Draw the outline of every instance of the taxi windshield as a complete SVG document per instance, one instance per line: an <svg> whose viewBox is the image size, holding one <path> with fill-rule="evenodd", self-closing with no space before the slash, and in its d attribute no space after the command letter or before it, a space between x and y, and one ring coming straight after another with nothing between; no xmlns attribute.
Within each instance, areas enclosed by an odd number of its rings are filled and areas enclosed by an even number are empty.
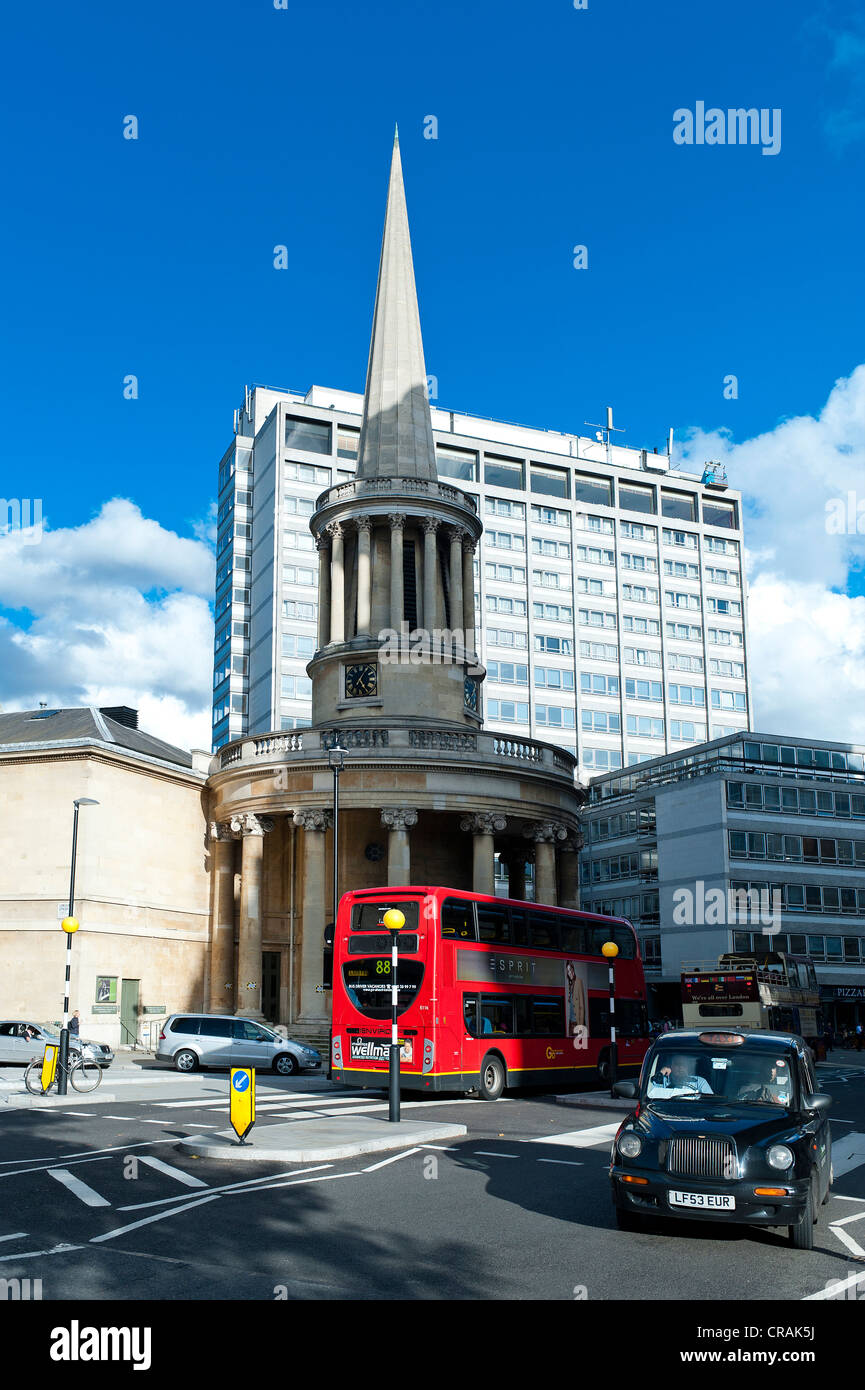
<svg viewBox="0 0 865 1390"><path fill-rule="evenodd" d="M699 1048L678 1049L668 1048L660 1049L653 1058L643 1088L643 1100L700 1101L781 1106L792 1109L795 1096L795 1083L790 1058L774 1052L750 1050L739 1047L733 1049L707 1045Z"/></svg>

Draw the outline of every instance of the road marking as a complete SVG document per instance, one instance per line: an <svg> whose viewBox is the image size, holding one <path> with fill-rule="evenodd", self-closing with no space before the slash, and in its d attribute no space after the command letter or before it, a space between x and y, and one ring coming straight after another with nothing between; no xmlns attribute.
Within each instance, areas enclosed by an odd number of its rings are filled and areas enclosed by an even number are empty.
<svg viewBox="0 0 865 1390"><path fill-rule="evenodd" d="M850 1251L855 1256L861 1259L865 1259L865 1249L851 1236L844 1230L840 1229L837 1225L834 1224L829 1228L832 1229L837 1237Z"/></svg>
<svg viewBox="0 0 865 1390"><path fill-rule="evenodd" d="M833 1142L832 1149L832 1166L835 1180L865 1163L865 1133L855 1131Z"/></svg>
<svg viewBox="0 0 865 1390"><path fill-rule="evenodd" d="M430 1144L423 1144L422 1148L446 1152L459 1152L458 1148L455 1146L445 1146Z"/></svg>
<svg viewBox="0 0 865 1390"><path fill-rule="evenodd" d="M579 1148L584 1148L602 1145L606 1146L616 1133L620 1124L620 1120L611 1124L600 1125L582 1130L577 1130L546 1136L540 1136L526 1142L561 1145Z"/></svg>
<svg viewBox="0 0 865 1390"><path fill-rule="evenodd" d="M73 1154L55 1155L48 1159L18 1160L3 1160L3 1165L19 1162L29 1163L34 1166L20 1168L9 1172L0 1173L0 1179L41 1171L58 1165L58 1163L76 1159L83 1163L102 1160L111 1154L120 1151L126 1152L139 1147L152 1147L166 1143L177 1144L177 1136L172 1136L163 1139L137 1142L125 1145L119 1145L103 1150L91 1150Z"/></svg>
<svg viewBox="0 0 865 1390"><path fill-rule="evenodd" d="M132 1122L136 1117L125 1116L110 1114L100 1114L97 1118L127 1121Z"/></svg>
<svg viewBox="0 0 865 1390"><path fill-rule="evenodd" d="M59 1110L48 1110L43 1113L47 1113L60 1115L87 1118L91 1118L94 1112L74 1112Z"/></svg>
<svg viewBox="0 0 865 1390"><path fill-rule="evenodd" d="M805 1297L802 1301L814 1301L835 1299L848 1288L865 1283L865 1272L851 1275L845 1279L832 1284L827 1288Z"/></svg>
<svg viewBox="0 0 865 1390"><path fill-rule="evenodd" d="M865 1198L860 1197L856 1197L835 1193L833 1189L832 1194L833 1200L837 1200L858 1202L862 1202Z"/></svg>
<svg viewBox="0 0 865 1390"><path fill-rule="evenodd" d="M537 1159L538 1162L568 1166L584 1166L582 1162L576 1161L562 1160L545 1158Z"/></svg>
<svg viewBox="0 0 865 1390"><path fill-rule="evenodd" d="M59 1168L49 1168L47 1174L62 1184L85 1204L90 1207L107 1207L111 1205L107 1200L81 1180L65 1169Z"/></svg>
<svg viewBox="0 0 865 1390"><path fill-rule="evenodd" d="M164 1162L155 1156L146 1155L141 1157L139 1161L189 1187L196 1188L205 1188L209 1185L204 1181L186 1172Z"/></svg>
<svg viewBox="0 0 865 1390"><path fill-rule="evenodd" d="M91 1239L90 1243L102 1243L119 1237L133 1230L160 1220L169 1218L196 1207L218 1199L218 1194L202 1197L192 1202L175 1207L169 1211L157 1213L125 1226Z"/></svg>
<svg viewBox="0 0 865 1390"><path fill-rule="evenodd" d="M62 1254L86 1248L82 1245L62 1243L49 1249L20 1252L16 1254L0 1256L0 1261L7 1262L58 1254Z"/></svg>
<svg viewBox="0 0 865 1390"><path fill-rule="evenodd" d="M14 1233L7 1235L0 1236L0 1242L14 1240L25 1237L27 1233L19 1232L21 1233Z"/></svg>
<svg viewBox="0 0 865 1390"><path fill-rule="evenodd" d="M252 1188L267 1183L272 1183L274 1174L266 1176L229 1184L222 1185L209 1189L213 1194L230 1193L245 1188ZM166 1205L178 1200L177 1196L119 1207L118 1211L132 1211ZM324 1163L305 1169L298 1170L292 1175L289 1170L283 1175L275 1176L299 1176L303 1174L318 1172L331 1167L331 1163Z"/></svg>
<svg viewBox="0 0 865 1390"><path fill-rule="evenodd" d="M513 1154L489 1151L484 1151L474 1150L474 1156L488 1156L497 1158L516 1159L520 1157L518 1154Z"/></svg>
<svg viewBox="0 0 865 1390"><path fill-rule="evenodd" d="M862 1212L856 1213L848 1217L840 1219L831 1223L832 1227L845 1226L851 1224L860 1220L865 1219L865 1209Z"/></svg>
<svg viewBox="0 0 865 1390"><path fill-rule="evenodd" d="M420 1147L414 1147L369 1166L362 1171L366 1173L375 1171L398 1161L408 1156L421 1152Z"/></svg>

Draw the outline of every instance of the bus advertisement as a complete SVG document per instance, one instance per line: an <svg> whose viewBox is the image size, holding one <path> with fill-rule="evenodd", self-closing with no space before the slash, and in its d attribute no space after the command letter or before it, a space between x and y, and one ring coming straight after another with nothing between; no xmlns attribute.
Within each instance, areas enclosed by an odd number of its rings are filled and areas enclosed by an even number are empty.
<svg viewBox="0 0 865 1390"><path fill-rule="evenodd" d="M591 1084L610 1080L610 1038L608 966L600 947L612 939L620 949L615 963L617 1062L620 1076L637 1075L649 1043L645 984L636 933L626 920L439 887L403 887L349 891L340 901L334 944L331 1077L347 1085L379 1088L387 1086L391 1011L391 939L382 919L388 908L398 908L406 917L399 941L398 990L401 1090L476 1092L486 1099L496 1099L506 1086Z"/></svg>
<svg viewBox="0 0 865 1390"><path fill-rule="evenodd" d="M705 1027L708 1023L719 1028L753 1029L788 1032L800 1035L815 1049L821 1032L820 997L813 963L809 959L779 952L748 956L726 954L713 963L700 963L689 967L684 961L681 979L683 1023L685 1027Z"/></svg>

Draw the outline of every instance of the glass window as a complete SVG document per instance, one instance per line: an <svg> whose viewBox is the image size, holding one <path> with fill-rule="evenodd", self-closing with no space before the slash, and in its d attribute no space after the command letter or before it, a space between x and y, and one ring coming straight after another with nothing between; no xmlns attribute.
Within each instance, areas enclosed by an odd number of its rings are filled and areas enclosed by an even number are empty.
<svg viewBox="0 0 865 1390"><path fill-rule="evenodd" d="M492 996L481 996L481 1034L490 1034L512 1035L514 1031L513 1004L511 999Z"/></svg>
<svg viewBox="0 0 865 1390"><path fill-rule="evenodd" d="M293 417L286 417L285 440L286 447L328 455L331 451L331 424L308 419Z"/></svg>
<svg viewBox="0 0 865 1390"><path fill-rule="evenodd" d="M532 913L530 917L530 943L532 947L538 948L559 949L557 919L551 914Z"/></svg>
<svg viewBox="0 0 865 1390"><path fill-rule="evenodd" d="M232 1025L234 1020L227 1017L221 1018L201 1018L199 1029L200 1036L228 1038L232 1037Z"/></svg>
<svg viewBox="0 0 865 1390"><path fill-rule="evenodd" d="M603 505L609 507L613 505L612 492L612 481L605 478L595 477L577 472L574 478L574 500L591 505Z"/></svg>
<svg viewBox="0 0 865 1390"><path fill-rule="evenodd" d="M637 485L626 485L620 482L618 490L619 506L624 510L648 513L653 513L657 512L656 497L656 490L652 487L645 487Z"/></svg>
<svg viewBox="0 0 865 1390"><path fill-rule="evenodd" d="M569 497L569 484L568 473L562 469L541 466L532 464L530 468L530 489L533 493L549 495L565 498Z"/></svg>
<svg viewBox="0 0 865 1390"><path fill-rule="evenodd" d="M346 425L337 425L337 453L339 458L356 458L358 453L360 430Z"/></svg>
<svg viewBox="0 0 865 1390"><path fill-rule="evenodd" d="M510 932L508 911L505 907L495 904L477 903L477 916L479 940L483 942L507 944L510 942Z"/></svg>
<svg viewBox="0 0 865 1390"><path fill-rule="evenodd" d="M464 940L476 940L473 905L470 901L448 899L443 903L441 911L441 937L446 938Z"/></svg>
<svg viewBox="0 0 865 1390"><path fill-rule="evenodd" d="M484 480L489 485L517 489L522 489L524 485L524 465L518 460L486 455L484 466Z"/></svg>
<svg viewBox="0 0 865 1390"><path fill-rule="evenodd" d="M563 1037L565 1033L564 1002L561 998L536 998L531 1001L532 1018L531 1027L533 1033L551 1036Z"/></svg>
<svg viewBox="0 0 865 1390"><path fill-rule="evenodd" d="M661 497L662 516L692 522L697 521L696 510L696 498L690 494L668 491L662 488Z"/></svg>
<svg viewBox="0 0 865 1390"><path fill-rule="evenodd" d="M725 501L711 497L703 496L702 505L703 520L705 524L732 529L737 529L737 510L736 503L731 501Z"/></svg>
<svg viewBox="0 0 865 1390"><path fill-rule="evenodd" d="M468 451L439 446L436 453L438 475L468 481L476 481L478 474L478 456L476 452Z"/></svg>

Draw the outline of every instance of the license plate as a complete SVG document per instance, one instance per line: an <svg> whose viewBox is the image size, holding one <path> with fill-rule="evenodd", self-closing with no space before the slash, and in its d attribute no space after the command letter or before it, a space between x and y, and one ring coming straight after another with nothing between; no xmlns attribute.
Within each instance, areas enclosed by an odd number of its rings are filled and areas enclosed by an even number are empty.
<svg viewBox="0 0 865 1390"><path fill-rule="evenodd" d="M723 1210L735 1210L735 1198L731 1195L721 1195L685 1192L681 1191L669 1191L668 1196L671 1205L698 1209Z"/></svg>

